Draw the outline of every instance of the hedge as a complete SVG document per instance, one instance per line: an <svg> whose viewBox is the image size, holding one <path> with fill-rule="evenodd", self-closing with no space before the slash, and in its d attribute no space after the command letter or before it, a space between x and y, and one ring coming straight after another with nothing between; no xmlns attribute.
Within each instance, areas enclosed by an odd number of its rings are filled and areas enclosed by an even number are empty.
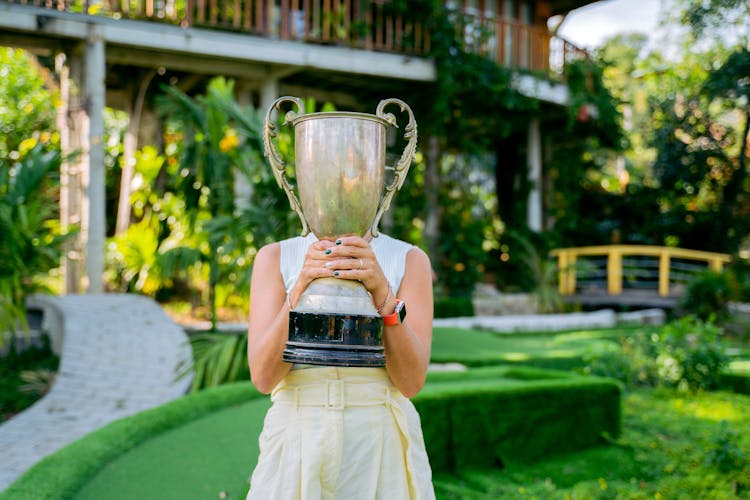
<svg viewBox="0 0 750 500"><path fill-rule="evenodd" d="M514 461L530 461L549 454L579 449L602 442L603 435L618 436L620 429L620 386L614 381L540 369L519 367L491 367L458 372L430 373L425 389L413 400L422 417L422 426L428 452L434 472L493 467ZM0 495L0 500L55 499L71 497L111 461L151 437L232 405L247 402L261 396L248 381L209 389L115 422L86 436L44 459L28 471Z"/></svg>
<svg viewBox="0 0 750 500"><path fill-rule="evenodd" d="M736 393L750 395L750 373L736 372L724 372L719 375L718 387L721 389L732 391Z"/></svg>
<svg viewBox="0 0 750 500"><path fill-rule="evenodd" d="M87 482L112 460L155 435L177 427L228 406L263 396L247 382L216 387L211 390L188 395L166 404L116 421L91 433L44 458L25 473L0 494L0 500L38 500L70 498Z"/></svg>
<svg viewBox="0 0 750 500"><path fill-rule="evenodd" d="M529 462L547 455L577 450L603 443L606 438L618 436L621 428L620 385L609 379L577 376L569 373L522 367L497 367L461 372L432 374L426 388L414 401L422 417L422 427L433 472L450 472L463 469L477 469L499 467L511 462Z"/></svg>

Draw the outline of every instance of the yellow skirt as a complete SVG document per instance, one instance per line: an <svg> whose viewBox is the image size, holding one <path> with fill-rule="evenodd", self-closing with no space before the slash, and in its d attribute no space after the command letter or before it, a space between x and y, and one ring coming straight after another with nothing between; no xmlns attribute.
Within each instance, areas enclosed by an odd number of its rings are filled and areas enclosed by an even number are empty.
<svg viewBox="0 0 750 500"><path fill-rule="evenodd" d="M351 368L316 367L293 370L274 388L271 397L273 404L266 416L260 439L260 456L252 477L247 500L287 500L350 499L419 500L435 498L419 417L412 403L394 387L383 368Z"/></svg>

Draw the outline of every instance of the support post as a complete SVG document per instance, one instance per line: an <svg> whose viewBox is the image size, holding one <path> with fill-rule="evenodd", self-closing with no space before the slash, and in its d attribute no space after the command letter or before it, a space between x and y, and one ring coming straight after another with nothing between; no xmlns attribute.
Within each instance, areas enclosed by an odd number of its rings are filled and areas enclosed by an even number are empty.
<svg viewBox="0 0 750 500"><path fill-rule="evenodd" d="M671 262L670 255L668 251L663 251L660 253L659 268L659 296L665 297L669 295L670 263Z"/></svg>
<svg viewBox="0 0 750 500"><path fill-rule="evenodd" d="M529 123L528 131L527 152L527 160L528 180L531 186L528 196L527 203L527 225L530 230L537 232L541 231L543 227L542 186L542 150L540 132L540 126L538 118L533 118Z"/></svg>
<svg viewBox="0 0 750 500"><path fill-rule="evenodd" d="M610 250L607 262L607 271L608 293L611 295L618 295L622 293L622 255L620 251Z"/></svg>
<svg viewBox="0 0 750 500"><path fill-rule="evenodd" d="M106 229L104 146L104 123L103 116L106 92L105 79L106 75L104 39L96 32L96 27L91 26L89 36L85 44L84 63L85 70L84 81L86 100L86 112L88 120L87 149L85 146L83 152L87 166L83 173L84 189L84 216L87 220L85 225L86 265L86 292L91 293L103 293L104 258Z"/></svg>
<svg viewBox="0 0 750 500"><path fill-rule="evenodd" d="M65 252L61 263L65 293L79 293L81 284L83 251L81 227L81 209L82 194L81 185L82 155L71 157L72 153L80 150L83 146L82 142L84 123L83 99L81 88L83 65L81 55L81 47L77 46L66 52L56 54L55 64L60 82L61 105L58 109L57 123L60 134L60 144L64 159L61 164L60 177L60 221L62 229L66 231L78 229L79 233L65 243Z"/></svg>

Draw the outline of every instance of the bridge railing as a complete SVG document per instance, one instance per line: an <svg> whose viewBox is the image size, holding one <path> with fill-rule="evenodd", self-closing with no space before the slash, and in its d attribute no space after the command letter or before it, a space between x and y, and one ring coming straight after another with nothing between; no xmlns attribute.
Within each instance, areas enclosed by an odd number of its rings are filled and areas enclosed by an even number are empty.
<svg viewBox="0 0 750 500"><path fill-rule="evenodd" d="M659 296L666 297L675 292L678 286L686 284L690 278L707 269L721 271L724 265L731 262L731 256L727 254L670 247L639 245L607 245L556 249L549 253L558 260L558 289L560 294L564 296L586 291L606 289L608 295L621 295L624 289L657 290Z"/></svg>

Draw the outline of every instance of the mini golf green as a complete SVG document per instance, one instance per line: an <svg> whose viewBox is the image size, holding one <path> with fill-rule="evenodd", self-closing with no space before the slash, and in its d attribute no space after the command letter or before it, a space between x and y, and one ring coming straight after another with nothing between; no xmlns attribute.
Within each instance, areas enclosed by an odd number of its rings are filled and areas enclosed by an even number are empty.
<svg viewBox="0 0 750 500"><path fill-rule="evenodd" d="M154 499L165 500L216 499L220 498L235 499L244 497L249 486L248 479L255 465L258 455L258 439L266 412L270 404L269 398L265 397L229 407L209 414L187 424L157 435L125 453L100 470L73 498L77 500L143 500Z"/></svg>

